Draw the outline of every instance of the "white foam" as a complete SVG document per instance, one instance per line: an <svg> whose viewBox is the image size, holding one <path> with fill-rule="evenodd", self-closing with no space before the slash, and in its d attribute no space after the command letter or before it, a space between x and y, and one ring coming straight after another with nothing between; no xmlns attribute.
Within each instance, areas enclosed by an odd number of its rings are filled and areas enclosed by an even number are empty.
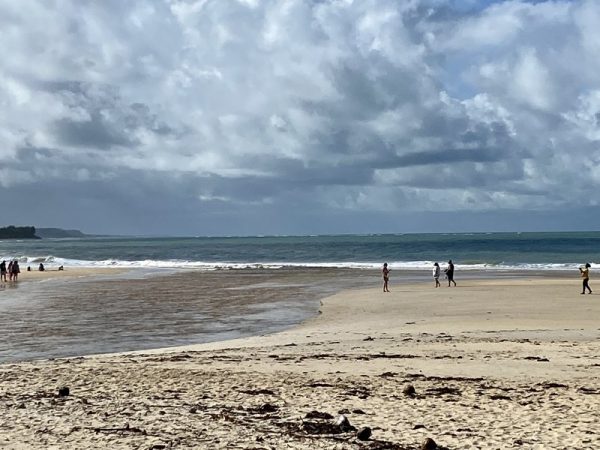
<svg viewBox="0 0 600 450"><path fill-rule="evenodd" d="M30 256L8 255L0 258L6 260L17 259L22 266L43 264L49 268L56 266L93 268L98 267L166 269L224 270L261 269L312 268L350 269L380 270L383 262L280 262L276 261L268 262L193 261L185 260L136 260L132 261L115 259L111 259L96 261L68 259L50 255L42 256ZM509 271L513 270L526 271L559 271L576 270L581 265L577 263L554 263L480 264L455 264L456 270L496 270ZM434 261L387 261L391 270L431 270ZM441 262L440 267L445 268L445 262Z"/></svg>

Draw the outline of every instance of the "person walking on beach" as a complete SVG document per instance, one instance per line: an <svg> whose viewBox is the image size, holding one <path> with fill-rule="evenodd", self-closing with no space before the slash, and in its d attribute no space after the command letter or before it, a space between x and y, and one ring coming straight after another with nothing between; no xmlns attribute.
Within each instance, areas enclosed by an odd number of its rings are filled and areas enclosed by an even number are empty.
<svg viewBox="0 0 600 450"><path fill-rule="evenodd" d="M435 286L436 288L440 287L439 276L440 278L440 267L438 263L436 261L434 264L433 273L433 277L435 281Z"/></svg>
<svg viewBox="0 0 600 450"><path fill-rule="evenodd" d="M445 270L446 275L448 280L448 287L450 287L452 282L454 286L456 286L456 282L454 280L454 265L451 259L448 262L448 266Z"/></svg>
<svg viewBox="0 0 600 450"><path fill-rule="evenodd" d="M388 264L384 263L382 271L383 279L383 292L390 292L388 286L389 278L389 274L390 270L388 268Z"/></svg>
<svg viewBox="0 0 600 450"><path fill-rule="evenodd" d="M4 281L5 282L7 281L6 276L7 271L6 262L4 259L0 264L0 281Z"/></svg>
<svg viewBox="0 0 600 450"><path fill-rule="evenodd" d="M587 288L589 294L592 294L592 290L589 286L589 270L591 266L589 263L586 263L584 267L579 267L580 272L583 280L583 286L581 294L585 294Z"/></svg>
<svg viewBox="0 0 600 450"><path fill-rule="evenodd" d="M12 281L13 277L12 266L13 266L13 262L12 259L9 263L8 267L9 281Z"/></svg>

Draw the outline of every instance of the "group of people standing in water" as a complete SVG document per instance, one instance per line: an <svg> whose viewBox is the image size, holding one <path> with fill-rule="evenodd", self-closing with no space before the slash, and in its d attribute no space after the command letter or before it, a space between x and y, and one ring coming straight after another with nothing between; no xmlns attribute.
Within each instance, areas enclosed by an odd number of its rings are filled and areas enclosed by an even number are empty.
<svg viewBox="0 0 600 450"><path fill-rule="evenodd" d="M448 287L457 285L454 279L454 263L450 259L447 266L444 270L445 275L448 282ZM383 292L389 292L389 278L390 270L388 267L388 263L384 263L382 271L383 279ZM439 279L441 275L441 269L438 263L439 262L435 262L433 268L433 276L435 283L436 288L441 286Z"/></svg>
<svg viewBox="0 0 600 450"><path fill-rule="evenodd" d="M4 259L0 264L0 281L7 282L7 272L9 277L8 281L17 281L20 272L20 268L19 264L17 260L10 261L8 267Z"/></svg>

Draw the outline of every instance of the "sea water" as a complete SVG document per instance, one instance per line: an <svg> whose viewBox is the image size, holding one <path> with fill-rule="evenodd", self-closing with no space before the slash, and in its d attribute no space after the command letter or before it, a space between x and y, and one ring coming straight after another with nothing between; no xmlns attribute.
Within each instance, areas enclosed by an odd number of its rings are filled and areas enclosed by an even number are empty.
<svg viewBox="0 0 600 450"><path fill-rule="evenodd" d="M31 265L36 267L40 262L51 266L103 266L149 268L192 268L210 270L226 268L245 268L318 267L371 269L380 267L383 262L388 262L392 268L428 269L435 261L442 263L452 259L458 267L466 270L484 268L530 270L570 270L584 262L600 263L600 232L564 232L560 233L472 233L316 236L286 236L155 238L108 237L73 239L53 239L18 241L0 241L0 259L19 259L22 266Z"/></svg>
<svg viewBox="0 0 600 450"><path fill-rule="evenodd" d="M586 262L600 262L600 232L585 233L504 233L309 236L154 238L110 237L16 241L0 241L0 259L19 259L22 271L29 265L35 271L41 261L51 271L62 265L66 271L73 267L119 267L125 269L118 274L76 280L55 279L33 282L5 283L0 286L0 327L4 337L0 344L0 362L144 349L214 341L274 332L288 328L318 313L319 299L343 289L380 286L380 266L386 261L392 268L392 288L405 281L431 281L431 267L435 260L443 266L448 259L456 261L457 277L489 277L515 273L536 274L556 270L578 274L577 267Z"/></svg>

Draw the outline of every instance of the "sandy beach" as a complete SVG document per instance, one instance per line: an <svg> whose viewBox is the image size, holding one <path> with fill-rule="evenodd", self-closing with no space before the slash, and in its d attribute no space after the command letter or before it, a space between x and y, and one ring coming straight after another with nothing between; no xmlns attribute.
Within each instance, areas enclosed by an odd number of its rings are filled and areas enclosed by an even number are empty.
<svg viewBox="0 0 600 450"><path fill-rule="evenodd" d="M600 301L598 295L580 295L578 279L524 278L459 281L459 287L434 289L430 284L391 285L392 292L384 295L379 288L345 291L323 300L319 316L289 330L276 334L207 344L139 352L0 365L1 448L20 449L38 448L75 449L87 448L140 449L200 448L279 449L419 449L427 438L433 439L441 449L541 449L600 448L597 414L600 403ZM333 423L342 414L357 431ZM357 432L367 426L372 434L367 440L358 439Z"/></svg>

